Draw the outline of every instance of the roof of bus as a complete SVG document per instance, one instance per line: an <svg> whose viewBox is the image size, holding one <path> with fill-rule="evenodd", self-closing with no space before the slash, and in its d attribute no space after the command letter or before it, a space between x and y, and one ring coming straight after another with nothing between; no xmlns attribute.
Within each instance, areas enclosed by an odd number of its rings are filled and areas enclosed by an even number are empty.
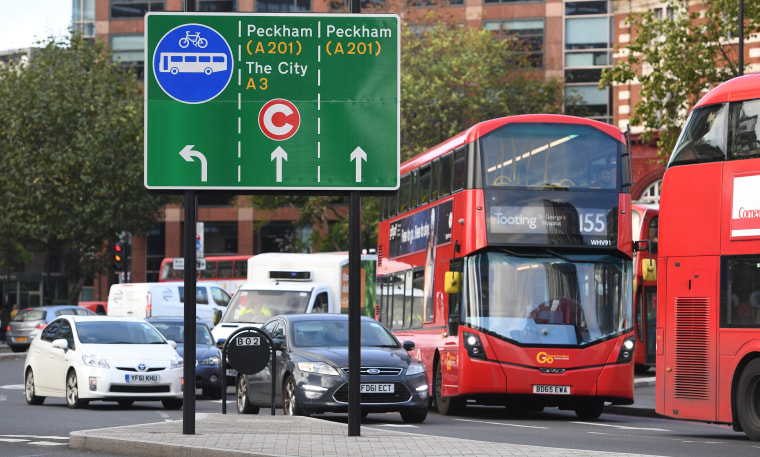
<svg viewBox="0 0 760 457"><path fill-rule="evenodd" d="M720 84L705 95L694 107L695 108L705 105L730 102L740 100L748 100L760 98L760 92L758 88L760 85L760 73L736 77Z"/></svg>
<svg viewBox="0 0 760 457"><path fill-rule="evenodd" d="M403 174L463 145L474 141L496 129L510 123L557 123L590 125L606 133L618 141L625 142L625 136L618 128L613 125L590 119L572 116L555 114L526 114L497 118L481 122L474 125L434 147L404 162L399 173Z"/></svg>

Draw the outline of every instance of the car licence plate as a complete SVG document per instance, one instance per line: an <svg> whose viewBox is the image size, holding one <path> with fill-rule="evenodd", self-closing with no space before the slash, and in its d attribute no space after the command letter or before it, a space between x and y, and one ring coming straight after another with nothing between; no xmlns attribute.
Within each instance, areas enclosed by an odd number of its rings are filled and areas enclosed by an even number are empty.
<svg viewBox="0 0 760 457"><path fill-rule="evenodd" d="M549 385L533 385L533 394L543 394L566 395L570 395L571 386Z"/></svg>
<svg viewBox="0 0 760 457"><path fill-rule="evenodd" d="M394 384L360 384L360 393L394 393Z"/></svg>
<svg viewBox="0 0 760 457"><path fill-rule="evenodd" d="M28 337L24 337L26 336L22 337L17 337L15 338L15 342L26 342L28 339Z"/></svg>
<svg viewBox="0 0 760 457"><path fill-rule="evenodd" d="M160 382L160 375L133 374L125 375L126 382L130 383L135 382Z"/></svg>
<svg viewBox="0 0 760 457"><path fill-rule="evenodd" d="M235 377L237 375L237 371L233 369L226 369L226 375L231 377Z"/></svg>

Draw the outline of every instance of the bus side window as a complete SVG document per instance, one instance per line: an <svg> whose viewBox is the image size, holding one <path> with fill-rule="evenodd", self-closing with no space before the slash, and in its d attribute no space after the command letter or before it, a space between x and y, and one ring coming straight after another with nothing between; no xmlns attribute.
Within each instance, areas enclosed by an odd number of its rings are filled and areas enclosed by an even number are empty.
<svg viewBox="0 0 760 457"><path fill-rule="evenodd" d="M409 210L410 192L410 175L407 174L401 178L401 181L399 189L398 212L401 213Z"/></svg>
<svg viewBox="0 0 760 457"><path fill-rule="evenodd" d="M420 189L419 184L419 174L418 170L414 170L410 173L411 177L410 183L411 185L410 200L410 204L409 209L413 209L417 207L419 202Z"/></svg>
<svg viewBox="0 0 760 457"><path fill-rule="evenodd" d="M464 189L466 185L466 171L467 167L466 158L466 150L463 148L454 151L452 190L455 192Z"/></svg>
<svg viewBox="0 0 760 457"><path fill-rule="evenodd" d="M247 264L248 264L247 260L236 260L233 268L234 272L233 277L238 278L247 278Z"/></svg>
<svg viewBox="0 0 760 457"><path fill-rule="evenodd" d="M421 167L419 173L419 199L420 205L427 203L431 201L431 184L432 166L429 164Z"/></svg>
<svg viewBox="0 0 760 457"><path fill-rule="evenodd" d="M440 159L435 159L432 164L431 179L431 185L430 183L431 191L431 201L436 201L439 197L440 168Z"/></svg>
<svg viewBox="0 0 760 457"><path fill-rule="evenodd" d="M440 161L439 184L439 198L447 196L451 193L451 185L453 177L453 153L450 153L443 156Z"/></svg>

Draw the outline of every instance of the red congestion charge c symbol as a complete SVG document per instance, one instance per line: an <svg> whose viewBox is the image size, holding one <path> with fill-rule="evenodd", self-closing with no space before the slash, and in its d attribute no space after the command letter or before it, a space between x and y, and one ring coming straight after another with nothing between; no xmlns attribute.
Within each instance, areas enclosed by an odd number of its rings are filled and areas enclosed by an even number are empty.
<svg viewBox="0 0 760 457"><path fill-rule="evenodd" d="M284 99L275 99L269 101L261 108L258 118L259 126L264 135L274 140L280 141L285 140L293 136L297 131L300 125L300 115L295 105L289 101Z"/></svg>

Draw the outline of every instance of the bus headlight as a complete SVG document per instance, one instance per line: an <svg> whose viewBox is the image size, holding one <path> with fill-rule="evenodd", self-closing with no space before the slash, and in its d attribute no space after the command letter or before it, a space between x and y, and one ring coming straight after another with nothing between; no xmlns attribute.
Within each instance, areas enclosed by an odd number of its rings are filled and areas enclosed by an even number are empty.
<svg viewBox="0 0 760 457"><path fill-rule="evenodd" d="M486 360L486 355L484 349L480 340L478 336L470 332L464 331L463 334L463 344L470 358L477 359L481 359Z"/></svg>
<svg viewBox="0 0 760 457"><path fill-rule="evenodd" d="M617 363L626 363L632 361L634 353L635 345L635 341L634 337L629 337L624 340L618 358Z"/></svg>

